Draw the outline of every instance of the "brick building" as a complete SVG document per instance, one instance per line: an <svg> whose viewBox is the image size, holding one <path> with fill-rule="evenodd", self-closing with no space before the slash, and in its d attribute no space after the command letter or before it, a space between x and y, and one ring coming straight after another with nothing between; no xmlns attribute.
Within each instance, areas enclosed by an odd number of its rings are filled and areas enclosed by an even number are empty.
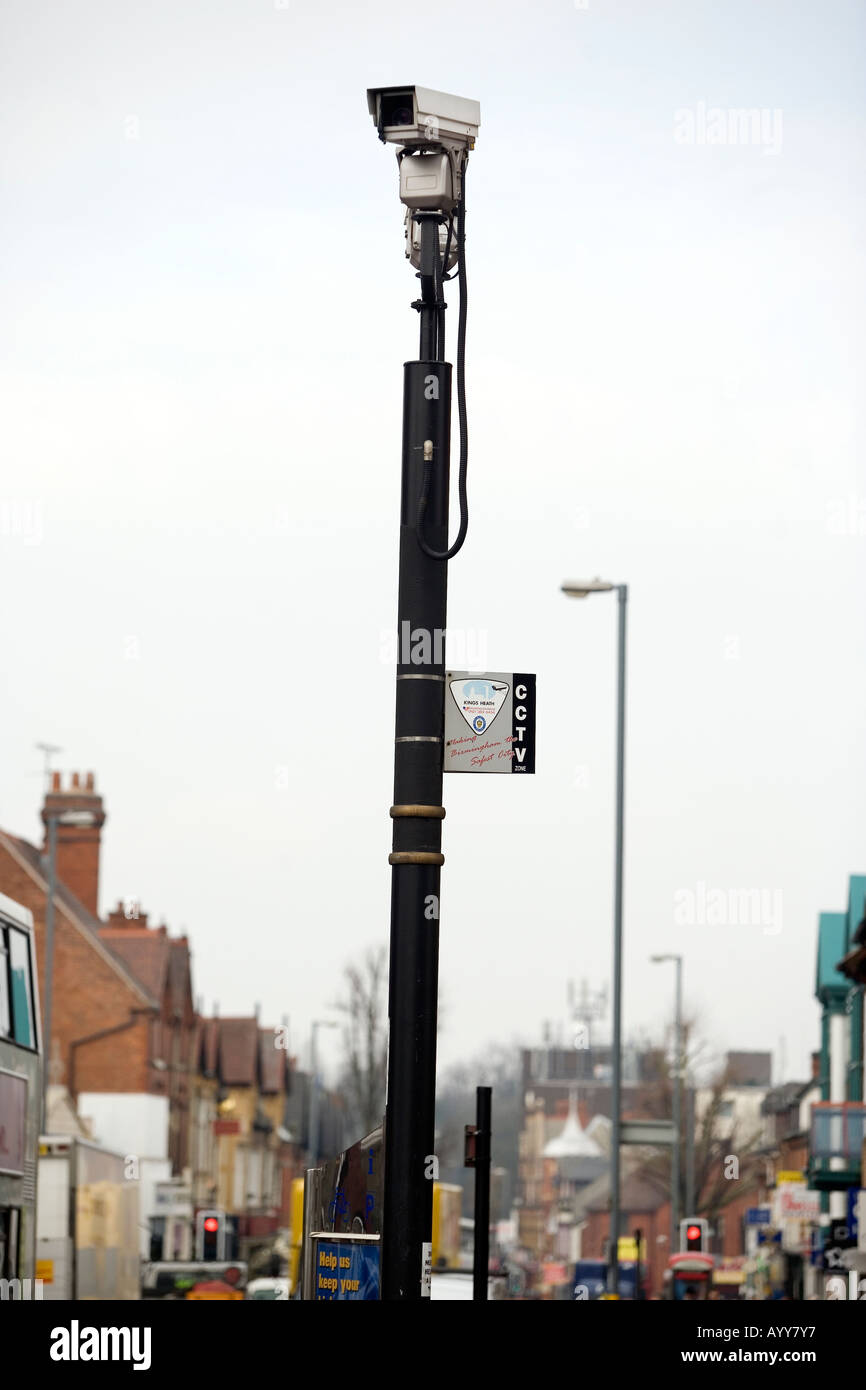
<svg viewBox="0 0 866 1390"><path fill-rule="evenodd" d="M664 1275L670 1250L670 1201L668 1183L656 1173L639 1162L632 1163L626 1155L623 1164L620 1195L622 1219L621 1231L624 1236L632 1236L639 1229L641 1233L642 1253L645 1261L643 1276L650 1294L660 1296L664 1287ZM610 1225L610 1185L608 1175L603 1175L580 1195L576 1213L580 1226L580 1258L587 1259L605 1259Z"/></svg>
<svg viewBox="0 0 866 1390"><path fill-rule="evenodd" d="M41 811L47 838L41 849L21 838L0 830L0 890L33 912L40 994L44 1006L47 997L45 971L45 922L48 893L47 828L52 817L57 826L51 1026L51 1039L44 1039L52 1083L68 1092L83 1114L95 1119L95 1131L102 1142L151 1158L153 1148L178 1174L189 1162L189 1067L195 1063L196 1021L191 997L189 948L186 938L171 939L165 927L149 928L146 914L118 905L105 923L97 918L101 833L106 817L101 796L95 790L93 774L73 774L65 788L57 771ZM126 1128L124 1121L135 1112L135 1121Z"/></svg>
<svg viewBox="0 0 866 1390"><path fill-rule="evenodd" d="M287 1227L291 1179L302 1172L301 1150L286 1126L286 1111L291 1082L291 1064L275 1030L261 1027L257 1017L202 1019L199 1037L199 1086L196 1121L197 1145L193 1152L194 1178L210 1182L206 1194L197 1188L197 1205L212 1204L227 1211L238 1237L239 1254L243 1259L272 1242L279 1229Z"/></svg>
<svg viewBox="0 0 866 1390"><path fill-rule="evenodd" d="M190 1108L193 1076L196 1068L199 1025L192 1000L190 951L187 937L170 938L166 927L149 928L146 914L119 903L99 930L99 936L147 989L159 1008L146 1022L147 1040L144 1071L139 1070L135 1078L140 1083L131 1089L163 1097L167 1103L167 1153L174 1175L183 1171L190 1163ZM134 1079L116 1064L115 1071L121 1081ZM115 1088L106 1084L89 1090L109 1091ZM127 1090L131 1087L120 1085L116 1090ZM81 1085L79 1094L88 1089Z"/></svg>
<svg viewBox="0 0 866 1390"><path fill-rule="evenodd" d="M42 847L0 830L0 891L29 908L33 915L40 997L46 1005L46 909L49 891L48 822L56 824L51 1031L44 1043L51 1084L46 1128L68 1131L70 1110L75 1108L86 1132L108 1148L134 1159L141 1184L142 1254L148 1253L146 1223L157 1207L157 1186L183 1174L189 1165L191 1092L198 1051L198 1024L192 1002L189 946L185 937L171 938L165 926L151 927L136 905L119 905L104 922L98 916L101 834L107 816L92 773L64 778L55 772L41 812L47 835Z"/></svg>
<svg viewBox="0 0 866 1390"><path fill-rule="evenodd" d="M32 911L41 999L46 1000L46 908L49 892L48 843L51 822L56 830L51 1038L44 1040L53 1084L47 1129L58 1123L68 1133L71 1117L95 1140L133 1160L140 1185L141 1252L144 1257L186 1257L190 1252L194 1211L217 1205L230 1214L242 1256L265 1250L288 1221L291 1179L303 1171L302 1134L288 1118L291 1069L280 1031L261 1027L257 1017L203 1019L193 1003L190 948L187 936L171 937L165 925L153 926L137 903L119 902L104 920L98 916L101 837L107 815L92 773L65 778L54 772L42 809L45 838L42 847L0 830L0 891Z"/></svg>

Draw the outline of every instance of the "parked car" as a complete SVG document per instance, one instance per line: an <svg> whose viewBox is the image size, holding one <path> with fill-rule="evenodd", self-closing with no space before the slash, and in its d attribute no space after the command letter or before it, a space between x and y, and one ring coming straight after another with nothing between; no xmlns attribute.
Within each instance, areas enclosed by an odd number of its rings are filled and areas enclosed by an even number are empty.
<svg viewBox="0 0 866 1390"><path fill-rule="evenodd" d="M291 1282L288 1278L262 1277L249 1282L246 1289L246 1296L247 1300L272 1301L286 1301L290 1299L291 1293Z"/></svg>

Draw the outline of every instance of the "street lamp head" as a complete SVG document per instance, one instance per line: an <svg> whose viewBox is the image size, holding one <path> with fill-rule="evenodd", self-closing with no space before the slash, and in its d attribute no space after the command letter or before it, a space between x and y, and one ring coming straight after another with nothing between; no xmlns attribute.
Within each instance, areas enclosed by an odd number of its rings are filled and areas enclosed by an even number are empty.
<svg viewBox="0 0 866 1390"><path fill-rule="evenodd" d="M579 598L584 598L595 592L608 592L614 590L617 586L611 582L604 581L599 578L589 580L576 580L562 582L561 591L570 597Z"/></svg>

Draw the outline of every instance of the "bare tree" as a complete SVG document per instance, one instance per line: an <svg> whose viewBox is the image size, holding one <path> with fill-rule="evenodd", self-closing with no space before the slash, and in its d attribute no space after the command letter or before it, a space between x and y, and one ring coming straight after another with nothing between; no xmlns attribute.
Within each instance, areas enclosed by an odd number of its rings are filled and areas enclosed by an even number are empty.
<svg viewBox="0 0 866 1390"><path fill-rule="evenodd" d="M367 949L360 961L349 963L343 970L344 994L333 1007L343 1015L344 1066L339 1085L347 1106L350 1120L361 1136L370 1133L383 1119L387 1061L387 953L384 946Z"/></svg>
<svg viewBox="0 0 866 1390"><path fill-rule="evenodd" d="M721 1070L711 1085L709 1098L700 1124L696 1126L695 1146L696 1192L699 1196L700 1206L714 1226L722 1209L746 1190L758 1187L762 1170L755 1164L762 1142L761 1127L749 1133L741 1122L722 1123L725 1093L731 1083L727 1068ZM735 1158L737 1163L736 1180L731 1180L730 1160Z"/></svg>
<svg viewBox="0 0 866 1390"><path fill-rule="evenodd" d="M510 1209L517 1177L519 1137L523 1116L523 1101L520 1072L520 1044L515 1041L510 1044L490 1043L482 1054L468 1062L452 1064L437 1079L436 1110L436 1151L440 1161L440 1176L447 1181L470 1187L468 1170L463 1167L465 1125L475 1121L477 1085L492 1086L493 1133L492 1146L492 1166L505 1169L507 1175L501 1194L503 1216Z"/></svg>
<svg viewBox="0 0 866 1390"><path fill-rule="evenodd" d="M761 1142L761 1132L745 1133L741 1123L728 1122L724 1112L726 1093L732 1082L727 1066L715 1064L702 1089L708 1092L702 1114L696 1117L694 1133L694 1193L698 1211L706 1214L712 1223L726 1204L742 1193L742 1185L728 1180L727 1159L734 1154L745 1166L744 1180ZM651 1053L654 1077L644 1103L649 1116L666 1119L672 1112L673 1079L668 1048L652 1048ZM689 1069L710 1066L706 1045L695 1037L696 1019L685 1019L684 1024L683 1054ZM657 1153L645 1166L670 1185L673 1176L670 1150ZM685 1124L680 1136L680 1177L679 1210L686 1216L686 1175Z"/></svg>

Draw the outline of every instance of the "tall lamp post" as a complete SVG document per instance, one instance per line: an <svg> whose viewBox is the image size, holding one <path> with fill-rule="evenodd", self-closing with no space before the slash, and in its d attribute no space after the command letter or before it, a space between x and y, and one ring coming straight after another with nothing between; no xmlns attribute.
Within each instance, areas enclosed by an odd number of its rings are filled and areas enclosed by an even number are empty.
<svg viewBox="0 0 866 1390"><path fill-rule="evenodd" d="M672 1116L675 1135L672 1156L671 1189L671 1235L670 1254L677 1250L680 1216L680 1157L682 1124L681 1115L681 1094L683 1059L682 1034L682 956L672 953L651 955L650 959L652 963L674 962L676 967L675 1004L675 1029Z"/></svg>
<svg viewBox="0 0 866 1390"><path fill-rule="evenodd" d="M335 1028L340 1025L334 1020L316 1020L312 1023L311 1034L311 1065L309 1111L309 1127L310 1167L315 1167L318 1159L319 1123L319 1118L316 1035L319 1028Z"/></svg>
<svg viewBox="0 0 866 1390"><path fill-rule="evenodd" d="M478 133L481 107L474 101L408 84L367 90L368 109L381 142L397 145L400 197L407 216L407 255L417 270L420 294L411 307L419 313L418 359L404 363L396 683L392 852L388 1062L384 1133L381 1298L388 1301L430 1301L433 1194L427 1166L434 1142L441 869L442 865L443 775L448 562L462 549L468 530L468 432L465 381L465 349L468 300L465 251L467 162ZM449 546L449 500L452 367L446 360L446 305L443 288L454 264L460 294L456 338L456 377L460 448L458 480L461 520L455 539Z"/></svg>
<svg viewBox="0 0 866 1390"><path fill-rule="evenodd" d="M568 597L585 598L594 593L616 591L618 600L618 689L617 714L616 826L614 932L612 1081L611 1192L610 1250L608 1276L608 1293L618 1296L618 1242L620 1231L620 1146L621 1124L621 1007L622 983L623 871L625 708L626 611L628 588L626 584L616 584L596 578L592 580L563 582L561 589Z"/></svg>

